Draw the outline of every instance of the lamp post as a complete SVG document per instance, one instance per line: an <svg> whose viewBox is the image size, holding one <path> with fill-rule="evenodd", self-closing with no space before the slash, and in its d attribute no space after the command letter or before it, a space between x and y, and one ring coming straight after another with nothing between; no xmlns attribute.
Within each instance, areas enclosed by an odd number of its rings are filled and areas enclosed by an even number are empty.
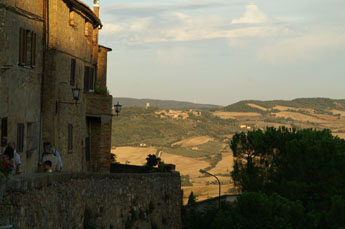
<svg viewBox="0 0 345 229"><path fill-rule="evenodd" d="M80 97L80 93L81 89L76 87L77 88L72 88L72 93L73 99L75 102L76 103L68 102L62 102L56 101L56 115L58 112L58 105L59 103L66 104L78 104L77 101L78 101Z"/></svg>
<svg viewBox="0 0 345 229"><path fill-rule="evenodd" d="M121 111L122 105L119 104L119 102L116 103L118 104L114 104L114 108L117 115L118 116Z"/></svg>
<svg viewBox="0 0 345 229"><path fill-rule="evenodd" d="M207 174L211 176L215 177L218 182L219 186L219 194L218 201L219 199L218 206L220 210L221 202L221 197L220 199L221 195L221 184L219 179L214 175L206 171L207 170L200 169L200 171L199 169L200 173L205 174Z"/></svg>

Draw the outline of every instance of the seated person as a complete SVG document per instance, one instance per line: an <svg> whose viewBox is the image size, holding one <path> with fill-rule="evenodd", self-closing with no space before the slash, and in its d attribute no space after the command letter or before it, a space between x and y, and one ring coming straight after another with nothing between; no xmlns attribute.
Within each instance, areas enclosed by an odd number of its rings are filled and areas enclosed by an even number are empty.
<svg viewBox="0 0 345 229"><path fill-rule="evenodd" d="M59 162L57 157L53 154L51 153L47 153L43 155L42 161L50 161L52 165L51 164L51 168L53 172L61 170L60 169ZM43 168L44 170L45 166L45 164Z"/></svg>
<svg viewBox="0 0 345 229"><path fill-rule="evenodd" d="M42 163L44 155L51 153L55 155L53 156L56 156L59 162L59 170L62 170L63 165L62 160L60 154L55 148L51 142L44 142L43 145L43 153L40 158L40 162Z"/></svg>
<svg viewBox="0 0 345 229"><path fill-rule="evenodd" d="M20 156L16 151L15 143L13 142L8 144L8 147L11 147L13 149L14 153L13 158L13 162L15 174L20 174L20 170L21 162Z"/></svg>
<svg viewBox="0 0 345 229"><path fill-rule="evenodd" d="M44 172L52 173L53 172L52 167L52 162L48 160L46 161L45 161L43 166Z"/></svg>

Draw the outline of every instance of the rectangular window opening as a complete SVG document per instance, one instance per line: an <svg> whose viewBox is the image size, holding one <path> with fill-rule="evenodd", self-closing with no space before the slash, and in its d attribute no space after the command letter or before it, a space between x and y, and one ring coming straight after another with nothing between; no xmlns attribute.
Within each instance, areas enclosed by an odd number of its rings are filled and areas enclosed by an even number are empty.
<svg viewBox="0 0 345 229"><path fill-rule="evenodd" d="M35 32L21 28L20 27L19 36L19 65L28 67L32 67L32 68L36 66L37 39L37 35Z"/></svg>
<svg viewBox="0 0 345 229"><path fill-rule="evenodd" d="M17 126L17 152L23 152L24 150L24 129L25 127L23 123L18 123Z"/></svg>
<svg viewBox="0 0 345 229"><path fill-rule="evenodd" d="M67 148L69 152L72 151L73 147L73 126L72 124L68 124L68 146Z"/></svg>
<svg viewBox="0 0 345 229"><path fill-rule="evenodd" d="M5 147L7 146L8 130L8 120L7 118L3 118L2 120L1 118L1 147Z"/></svg>
<svg viewBox="0 0 345 229"><path fill-rule="evenodd" d="M70 80L70 85L75 85L75 80L76 64L76 59L71 59L71 65Z"/></svg>

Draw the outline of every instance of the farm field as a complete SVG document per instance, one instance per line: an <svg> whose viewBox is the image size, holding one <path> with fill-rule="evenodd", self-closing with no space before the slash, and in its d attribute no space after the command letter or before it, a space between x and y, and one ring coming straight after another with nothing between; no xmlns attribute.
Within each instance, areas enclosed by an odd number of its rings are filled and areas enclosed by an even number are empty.
<svg viewBox="0 0 345 229"><path fill-rule="evenodd" d="M160 157L166 163L171 163L176 165L176 170L180 172L181 175L190 175L190 180L193 186L182 186L184 193L184 201L186 202L191 191L198 196L198 200L202 200L219 195L218 194L218 184L212 184L216 180L212 177L204 177L198 170L209 167L210 163L203 158L193 158L176 155L163 152ZM157 149L153 147L118 147L111 152L117 156L117 161L122 164L143 165L145 164L147 155L156 153ZM222 194L227 193L232 187L230 176L221 176L230 174L233 162L231 153L224 154L223 159L218 163L216 167L209 171L214 174L223 174L219 176L222 183Z"/></svg>
<svg viewBox="0 0 345 229"><path fill-rule="evenodd" d="M271 127L278 128L282 126L298 129L308 128L319 129L330 129L335 136L345 139L345 100L336 100L316 98L314 99L297 99L290 101L279 100L273 101L243 101L224 107L213 107L208 110L186 109L182 110L176 109L163 110L159 107L124 107L119 117L115 117L113 122L112 153L116 155L116 160L122 164L145 165L147 155L154 154L160 157L164 162L176 165L176 170L180 172L182 180L182 188L184 192L184 204L192 191L200 200L218 196L218 185L213 177L208 177L200 173L200 168L218 176L222 183L222 194L233 194L236 190L232 183L230 175L233 167L233 156L229 146L232 136L236 133Z"/></svg>

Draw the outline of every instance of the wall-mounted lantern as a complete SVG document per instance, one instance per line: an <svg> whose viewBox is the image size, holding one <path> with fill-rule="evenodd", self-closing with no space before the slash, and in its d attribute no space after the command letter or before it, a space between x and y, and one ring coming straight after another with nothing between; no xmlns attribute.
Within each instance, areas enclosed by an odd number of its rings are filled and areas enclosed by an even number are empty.
<svg viewBox="0 0 345 229"><path fill-rule="evenodd" d="M118 104L114 104L114 108L117 115L118 116L121 111L122 105L119 104L119 102L116 103Z"/></svg>
<svg viewBox="0 0 345 229"><path fill-rule="evenodd" d="M80 96L80 93L81 89L79 88L73 88L72 91L73 99L76 101L78 101Z"/></svg>
<svg viewBox="0 0 345 229"><path fill-rule="evenodd" d="M74 103L72 102L62 102L56 101L56 115L58 112L58 105L59 103L64 104L78 104L77 101L78 101L80 97L80 93L81 89L76 87L77 88L72 88L72 95L75 102Z"/></svg>

